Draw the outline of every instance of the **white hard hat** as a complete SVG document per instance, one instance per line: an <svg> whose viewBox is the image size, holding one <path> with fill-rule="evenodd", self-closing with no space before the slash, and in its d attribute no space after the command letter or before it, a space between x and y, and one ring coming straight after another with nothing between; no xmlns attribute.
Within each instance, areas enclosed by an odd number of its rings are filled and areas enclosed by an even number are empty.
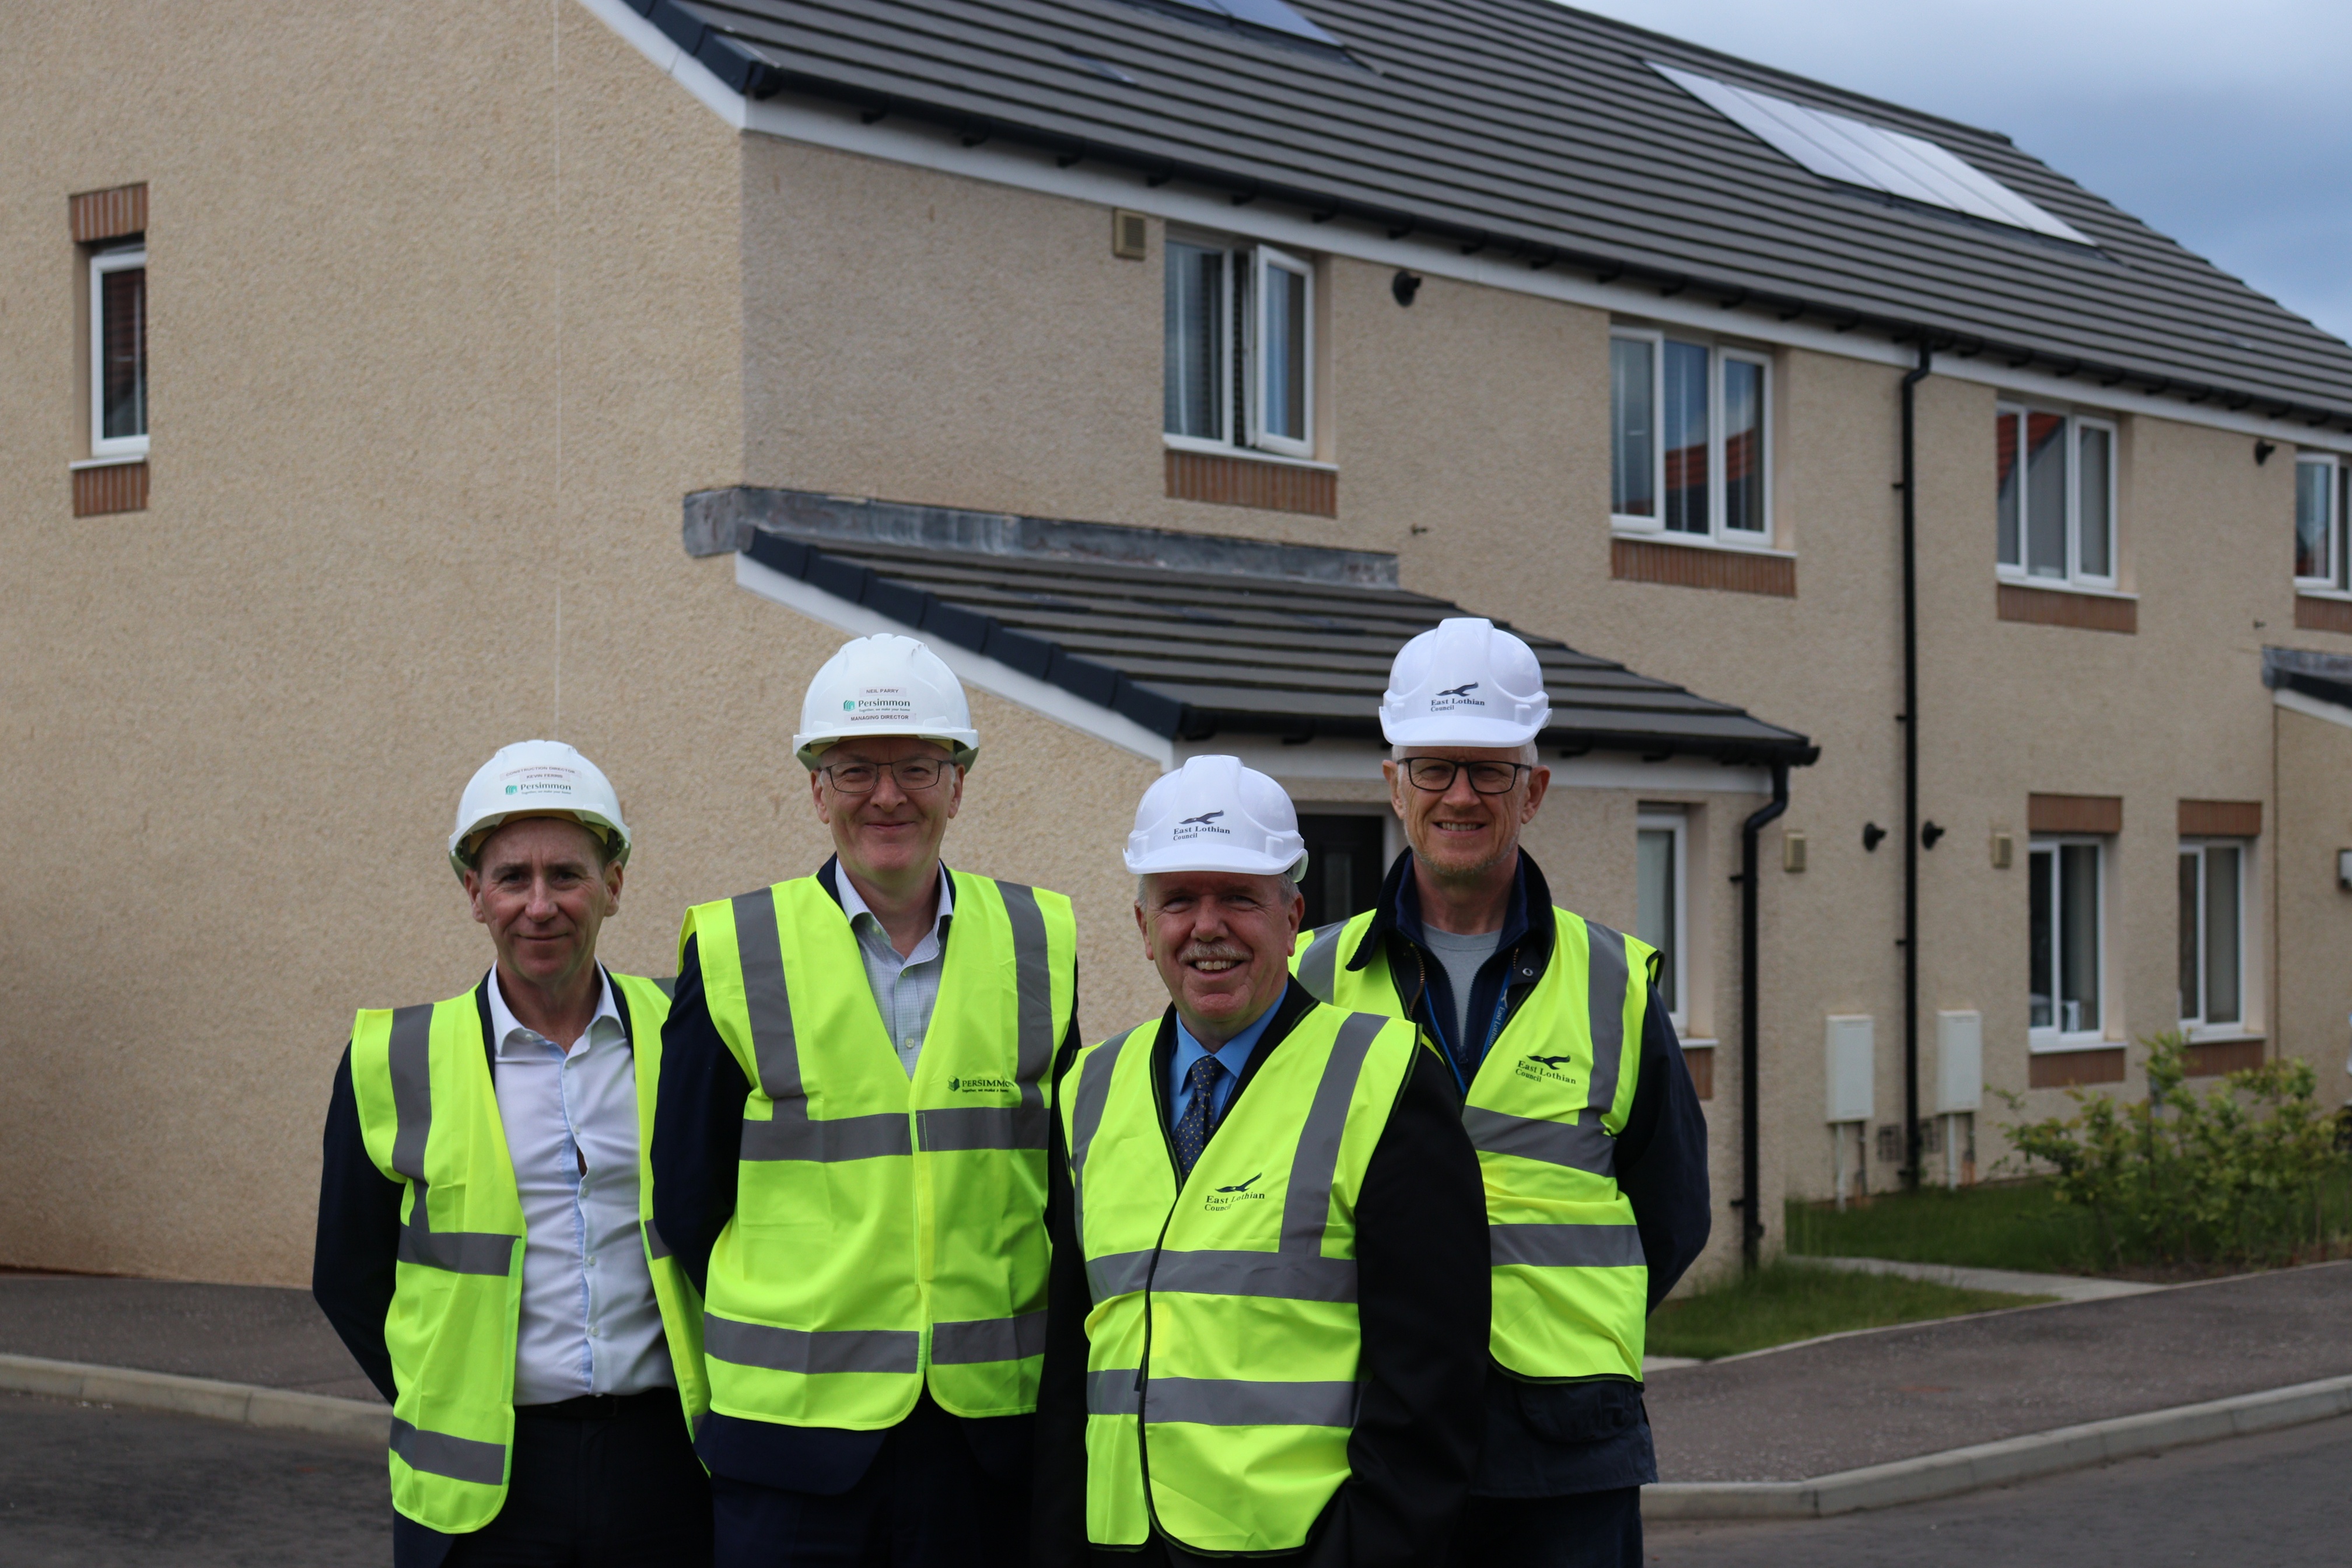
<svg viewBox="0 0 2352 1568"><path fill-rule="evenodd" d="M803 704L801 731L793 737L796 755L806 767L816 769L821 752L834 742L856 735L910 736L937 742L950 747L956 765L969 768L976 756L978 735L971 726L967 699L959 680L943 661L918 638L881 632L845 643L821 668L808 687Z"/></svg>
<svg viewBox="0 0 2352 1568"><path fill-rule="evenodd" d="M614 864L626 865L632 845L614 787L597 766L567 743L536 739L504 746L476 772L463 791L448 847L450 862L461 878L472 866L475 847L469 841L512 818L542 816L565 816L590 828L607 843Z"/></svg>
<svg viewBox="0 0 2352 1568"><path fill-rule="evenodd" d="M1453 617L1408 641L1396 656L1380 711L1383 734L1391 744L1502 748L1520 746L1533 740L1549 720L1550 712L1541 668L1534 652L1524 640L1480 617Z"/></svg>
<svg viewBox="0 0 2352 1568"><path fill-rule="evenodd" d="M1229 755L1202 755L1190 758L1180 771L1162 775L1143 794L1124 858L1127 869L1136 875L1187 871L1223 871L1255 875L1288 875L1295 882L1304 876L1307 857L1292 801L1276 782Z"/></svg>

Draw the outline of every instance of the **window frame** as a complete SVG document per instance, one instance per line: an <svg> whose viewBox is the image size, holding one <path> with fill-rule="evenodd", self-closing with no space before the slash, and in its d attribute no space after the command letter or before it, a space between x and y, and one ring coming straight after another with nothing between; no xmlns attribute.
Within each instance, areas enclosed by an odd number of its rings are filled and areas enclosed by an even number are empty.
<svg viewBox="0 0 2352 1568"><path fill-rule="evenodd" d="M2200 987L2199 1012L2191 1016L2176 1003L2181 1032L2192 1039L2247 1037L2250 1034L2248 967L2250 955L2249 899L2255 840L2248 837L2207 836L2180 838L2179 853L2180 859L2195 858L2198 864L2197 914L2197 962ZM2210 849L2231 848L2237 854L2237 1017L2215 1021L2206 1016L2210 1005L2210 943L2207 928L2210 902Z"/></svg>
<svg viewBox="0 0 2352 1568"><path fill-rule="evenodd" d="M1671 895L1674 904L1670 940L1673 945L1666 966L1674 987L1667 1016L1678 1035L1687 1028L1691 1007L1689 979L1689 815L1684 810L1645 806L1636 810L1636 929L1640 927L1638 853L1639 835L1645 831L1667 831L1672 837Z"/></svg>
<svg viewBox="0 0 2352 1568"><path fill-rule="evenodd" d="M113 272L147 267L147 249L142 240L93 252L89 258L87 278L89 291L89 447L92 458L140 458L149 456L151 437L147 429L133 437L105 437L105 342L104 277ZM140 352L143 377L148 351L148 325L143 317L140 328Z"/></svg>
<svg viewBox="0 0 2352 1568"><path fill-rule="evenodd" d="M2113 418L2003 400L1996 405L1996 419L2021 421L2017 447L2019 517L2017 532L2018 560L2001 560L1998 535L1999 475L1995 474L1996 573L2000 580L2019 585L2114 594L2121 592L2119 476L2121 462L2120 422ZM2021 422L2036 414L2062 419L2064 472L2066 567L2063 576L2039 575L2031 570L2030 487L2024 468L2030 456ZM2085 429L2102 431L2107 438L2106 492L2106 551L2109 571L2104 574L2089 574L2082 569L2081 439Z"/></svg>
<svg viewBox="0 0 2352 1568"><path fill-rule="evenodd" d="M1315 451L1316 414L1316 291L1313 264L1270 245L1249 246L1252 287L1246 338L1250 360L1246 376L1249 447L1294 458L1311 458ZM1269 395L1267 384L1273 360L1266 349L1268 317L1275 291L1267 286L1271 272L1298 277L1304 284L1300 327L1302 377L1301 416L1305 433L1299 437L1277 436L1267 429L1265 414Z"/></svg>
<svg viewBox="0 0 2352 1568"><path fill-rule="evenodd" d="M2046 851L2052 855L2052 1013L2053 1020L2063 1017L2063 953L2059 948L2064 925L2063 858L2058 852L2067 847L2091 847L2097 856L2094 882L2098 889L2098 910L2093 931L2095 948L2090 970L2098 979L2100 1020L2095 1028L2070 1031L2056 1024L2039 1027L2031 1023L2031 921L2029 912L2028 1047L2034 1054L2109 1048L2113 1044L2107 1029L2114 1005L2109 983L2107 927L2113 901L2108 883L2112 869L2111 840L2105 836L2075 834L2033 834L2029 837L2026 870L2032 878L2036 856ZM2028 885L2029 911L2032 887Z"/></svg>
<svg viewBox="0 0 2352 1568"><path fill-rule="evenodd" d="M1237 237L1171 226L1160 248L1165 269L1181 246L1217 252L1222 258L1218 331L1222 363L1216 375L1219 435L1213 437L1182 435L1169 428L1164 392L1160 437L1167 448L1329 468L1334 466L1318 459L1320 389L1318 264L1312 258ZM1264 426L1268 363L1264 351L1268 294L1265 280L1271 270L1295 275L1302 279L1303 438L1268 433ZM1167 353L1165 275L1162 271L1162 353ZM1162 388L1169 371L1163 359Z"/></svg>
<svg viewBox="0 0 2352 1568"><path fill-rule="evenodd" d="M2326 531L2326 574L2316 577L2294 575L2294 587L2302 592L2341 595L2347 592L2347 502L2352 502L2346 490L2348 466L2336 452L2306 451L2296 454L2296 504L2300 506L2302 470L2306 465L2326 469L2329 473L2325 488L2328 510Z"/></svg>
<svg viewBox="0 0 2352 1568"><path fill-rule="evenodd" d="M1663 328L1612 324L1609 341L1644 342L1650 357L1652 517L1618 512L1614 508L1616 446L1613 350L1609 369L1612 390L1609 421L1611 525L1612 531L1677 543L1772 552L1776 534L1773 497L1775 422L1772 412L1774 360L1768 351L1733 346L1705 336L1678 334ZM1666 508L1664 424L1664 344L1670 341L1706 350L1707 354L1708 469L1707 530L1703 533L1667 529ZM1733 362L1753 365L1759 371L1759 406L1760 471L1757 484L1762 500L1760 531L1732 527L1727 521L1725 365Z"/></svg>

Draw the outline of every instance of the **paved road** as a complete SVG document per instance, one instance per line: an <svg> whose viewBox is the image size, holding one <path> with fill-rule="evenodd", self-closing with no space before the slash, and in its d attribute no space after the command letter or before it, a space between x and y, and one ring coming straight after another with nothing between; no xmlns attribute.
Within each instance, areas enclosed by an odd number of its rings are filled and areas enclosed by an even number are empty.
<svg viewBox="0 0 2352 1568"><path fill-rule="evenodd" d="M1646 1380L1645 1401L1655 1431L1658 1468L1664 1481L1794 1480L2053 1428L2352 1373L2352 1261L2297 1268L2110 1300L2074 1302L1881 1330L1656 1373Z"/></svg>
<svg viewBox="0 0 2352 1568"><path fill-rule="evenodd" d="M390 1513L383 1453L377 1446L258 1429L194 1417L104 1407L15 1394L0 1394L0 1568L338 1568L390 1563Z"/></svg>
<svg viewBox="0 0 2352 1568"><path fill-rule="evenodd" d="M163 1372L370 1400L380 1400L304 1289L106 1278L0 1273L0 1352Z"/></svg>
<svg viewBox="0 0 2352 1568"><path fill-rule="evenodd" d="M2128 1565L2132 1568L2340 1568L2352 1553L2352 1416L2264 1435L2183 1449L1932 1503L1798 1523L1654 1524L1646 1532L1649 1561L1664 1568L1992 1568L1998 1565Z"/></svg>

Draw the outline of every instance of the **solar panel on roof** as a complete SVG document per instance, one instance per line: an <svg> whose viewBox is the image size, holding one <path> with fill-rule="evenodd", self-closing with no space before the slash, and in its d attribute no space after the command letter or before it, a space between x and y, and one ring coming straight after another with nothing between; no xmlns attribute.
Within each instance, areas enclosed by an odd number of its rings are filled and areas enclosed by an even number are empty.
<svg viewBox="0 0 2352 1568"><path fill-rule="evenodd" d="M1246 29L1261 29L1308 41L1336 50L1345 50L1339 39L1279 0L1161 0L1166 5L1207 15Z"/></svg>
<svg viewBox="0 0 2352 1568"><path fill-rule="evenodd" d="M2089 247L2095 243L2076 229L1931 141L1655 62L1650 62L1662 75L1817 175Z"/></svg>

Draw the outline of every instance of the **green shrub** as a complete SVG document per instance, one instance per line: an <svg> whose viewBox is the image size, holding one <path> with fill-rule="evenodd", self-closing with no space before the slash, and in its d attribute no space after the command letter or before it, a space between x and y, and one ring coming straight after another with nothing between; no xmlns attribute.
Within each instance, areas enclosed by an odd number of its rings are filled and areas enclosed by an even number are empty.
<svg viewBox="0 0 2352 1568"><path fill-rule="evenodd" d="M2095 1215L2102 1251L2115 1263L2288 1262L2306 1248L2324 1248L2327 1224L2322 1194L2348 1158L2337 1143L2336 1121L2317 1106L2315 1074L2305 1061L2276 1060L2234 1073L2203 1094L2186 1087L2186 1039L2175 1032L2147 1037L2148 1095L2139 1102L2119 1103L2108 1094L2069 1089L2074 1115L2005 1125L2016 1160L2050 1168L2053 1195ZM2022 1109L2020 1096L2003 1095L2012 1110Z"/></svg>

